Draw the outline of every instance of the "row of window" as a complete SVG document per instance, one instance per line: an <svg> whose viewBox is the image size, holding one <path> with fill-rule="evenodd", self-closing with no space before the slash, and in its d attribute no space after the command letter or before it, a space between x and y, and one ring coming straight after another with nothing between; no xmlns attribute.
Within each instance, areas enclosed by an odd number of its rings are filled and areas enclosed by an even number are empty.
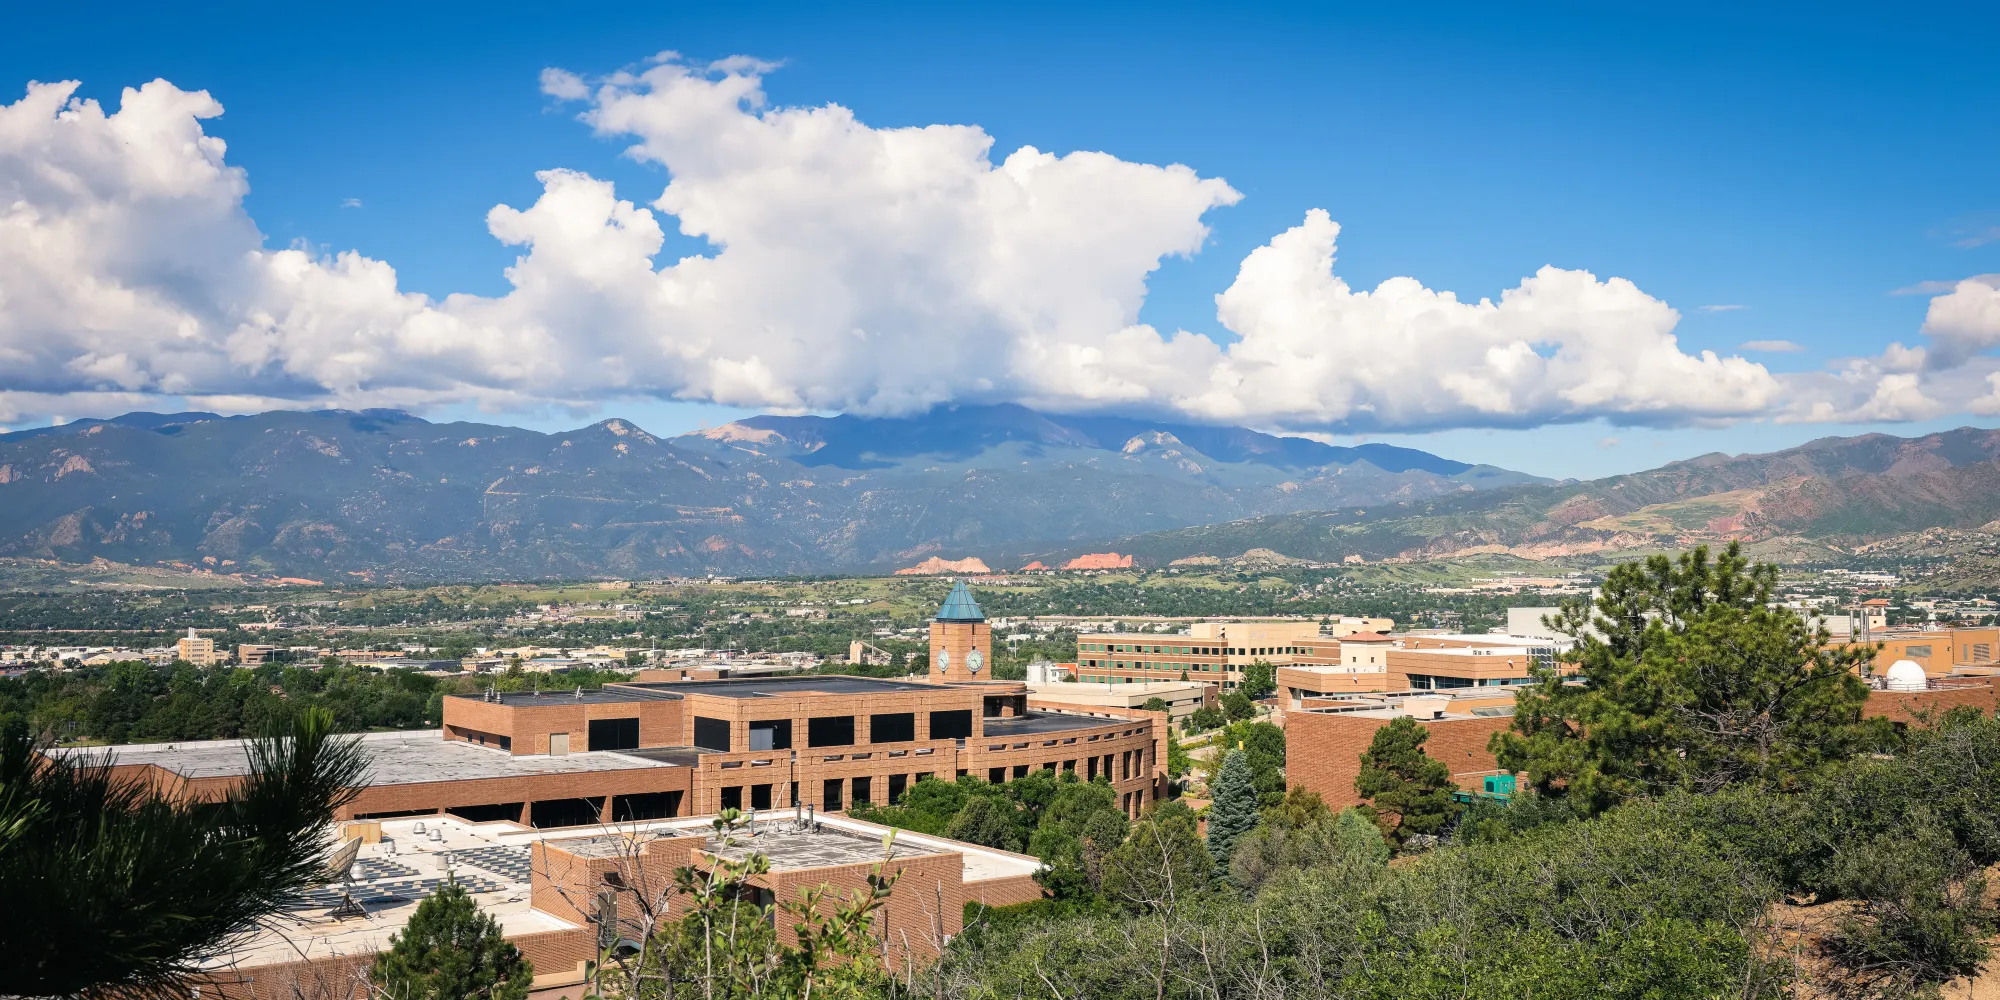
<svg viewBox="0 0 2000 1000"><path fill-rule="evenodd" d="M1229 672L1231 668L1219 663L1180 663L1153 661L1129 661L1086 659L1081 662L1081 666L1119 669L1176 670L1192 672Z"/></svg>
<svg viewBox="0 0 2000 1000"><path fill-rule="evenodd" d="M1190 647L1174 645L1095 643L1079 642L1078 647L1080 652L1157 654L1166 655L1221 656L1305 655L1309 652L1301 647Z"/></svg>
<svg viewBox="0 0 2000 1000"><path fill-rule="evenodd" d="M731 721L697 716L694 721L694 745L700 748L726 752L738 749L762 751L791 749L794 744L793 719L754 720L746 724L748 747L735 747ZM806 746L812 748L856 745L856 716L809 717L806 728ZM916 714L905 712L873 714L868 717L868 744L908 742L917 740ZM929 740L964 739L973 735L972 710L948 710L929 712Z"/></svg>

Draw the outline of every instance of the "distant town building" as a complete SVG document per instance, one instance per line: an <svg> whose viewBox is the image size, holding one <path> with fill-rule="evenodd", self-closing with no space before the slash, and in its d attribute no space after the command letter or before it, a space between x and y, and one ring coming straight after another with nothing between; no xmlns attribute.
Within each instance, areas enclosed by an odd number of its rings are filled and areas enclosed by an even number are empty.
<svg viewBox="0 0 2000 1000"><path fill-rule="evenodd" d="M1094 633L1078 638L1077 680L1084 682L1119 683L1182 679L1217 685L1224 690L1233 690L1243 681L1243 669L1253 663L1339 665L1343 637L1394 626L1391 619L1344 618L1324 626L1312 621L1239 621L1191 623L1183 636L1148 633Z"/></svg>
<svg viewBox="0 0 2000 1000"><path fill-rule="evenodd" d="M199 637L194 628L190 627L186 636L176 642L176 654L178 659L194 665L203 667L212 666L220 662L213 640Z"/></svg>

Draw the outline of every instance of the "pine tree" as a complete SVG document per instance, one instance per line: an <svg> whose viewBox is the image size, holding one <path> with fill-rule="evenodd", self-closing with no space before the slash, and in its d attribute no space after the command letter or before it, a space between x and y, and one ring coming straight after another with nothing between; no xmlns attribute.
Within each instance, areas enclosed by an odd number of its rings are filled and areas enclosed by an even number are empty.
<svg viewBox="0 0 2000 1000"><path fill-rule="evenodd" d="M392 937L390 948L377 957L370 978L392 1000L525 1000L534 974L530 962L504 937L496 920L480 911L467 891L454 881L441 887L420 904L403 931Z"/></svg>
<svg viewBox="0 0 2000 1000"><path fill-rule="evenodd" d="M1212 804L1208 813L1207 844L1210 855L1220 867L1226 870L1237 840L1256 825L1258 818L1258 799L1252 771L1244 751L1237 749L1228 751L1215 784Z"/></svg>
<svg viewBox="0 0 2000 1000"><path fill-rule="evenodd" d="M1355 787L1360 796L1370 800L1385 834L1400 847L1413 836L1438 834L1461 807L1452 799L1453 785L1447 765L1427 756L1422 748L1430 733L1406 715L1377 730L1367 751L1363 753Z"/></svg>

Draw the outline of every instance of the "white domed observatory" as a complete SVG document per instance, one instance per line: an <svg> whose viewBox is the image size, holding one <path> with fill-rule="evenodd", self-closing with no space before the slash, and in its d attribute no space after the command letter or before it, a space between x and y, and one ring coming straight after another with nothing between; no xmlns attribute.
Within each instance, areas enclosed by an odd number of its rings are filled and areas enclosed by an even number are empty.
<svg viewBox="0 0 2000 1000"><path fill-rule="evenodd" d="M1886 690L1899 692L1924 691L1928 686L1928 678L1923 668L1912 660L1902 659L1891 665L1886 675Z"/></svg>

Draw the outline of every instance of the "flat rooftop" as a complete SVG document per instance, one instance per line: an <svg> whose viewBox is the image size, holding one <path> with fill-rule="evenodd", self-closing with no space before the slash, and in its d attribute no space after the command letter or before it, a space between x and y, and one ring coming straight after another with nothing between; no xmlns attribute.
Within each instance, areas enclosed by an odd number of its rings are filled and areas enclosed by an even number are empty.
<svg viewBox="0 0 2000 1000"><path fill-rule="evenodd" d="M886 851L881 834L847 829L821 822L817 831L801 829L787 818L779 821L759 821L755 835L736 830L727 843L711 834L703 851L733 861L740 861L752 854L764 854L774 871L790 871L869 863L944 853L934 845L907 840L900 834Z"/></svg>
<svg viewBox="0 0 2000 1000"><path fill-rule="evenodd" d="M498 693L497 698L501 704L511 706L545 706L682 700L683 694L665 690L634 690L621 686L607 686L595 689L542 691L538 693L520 692ZM485 700L482 695L450 695L449 697L477 700Z"/></svg>
<svg viewBox="0 0 2000 1000"><path fill-rule="evenodd" d="M443 738L441 729L361 734L358 738L369 759L368 785L389 785L603 771L690 765L678 756L640 756L638 752L581 752L559 757L540 755L516 756L500 750ZM129 745L101 748L61 748L55 753L94 757L109 752L119 766L150 764L191 779L241 776L249 773L248 740L223 740Z"/></svg>
<svg viewBox="0 0 2000 1000"><path fill-rule="evenodd" d="M992 737L1033 735L1100 727L1132 721L1040 712L1030 712L1024 715L1015 717L989 717L983 720L985 736Z"/></svg>
<svg viewBox="0 0 2000 1000"><path fill-rule="evenodd" d="M765 698L811 693L858 695L899 692L939 691L943 686L923 682L842 675L807 675L801 676L655 682L625 682L608 686L603 690L672 693L673 698L693 694L730 698Z"/></svg>
<svg viewBox="0 0 2000 1000"><path fill-rule="evenodd" d="M381 951L406 925L419 903L449 879L459 882L508 937L577 928L570 922L532 906L532 845L536 840L583 857L617 857L646 840L699 834L709 837L708 852L735 860L753 851L768 857L774 870L791 871L883 860L886 828L837 816L820 816L817 831L798 830L789 810L760 817L754 835L740 828L731 847L714 842L711 817L538 830L503 822L473 823L445 815L381 821L382 842L363 845L347 881L335 880L306 892L232 949L206 964L226 983L237 973L254 978L257 967ZM891 855L898 859L959 852L971 898L979 898L978 882L1033 874L1041 864L1035 858L898 830ZM328 913L350 894L366 915L333 920Z"/></svg>

